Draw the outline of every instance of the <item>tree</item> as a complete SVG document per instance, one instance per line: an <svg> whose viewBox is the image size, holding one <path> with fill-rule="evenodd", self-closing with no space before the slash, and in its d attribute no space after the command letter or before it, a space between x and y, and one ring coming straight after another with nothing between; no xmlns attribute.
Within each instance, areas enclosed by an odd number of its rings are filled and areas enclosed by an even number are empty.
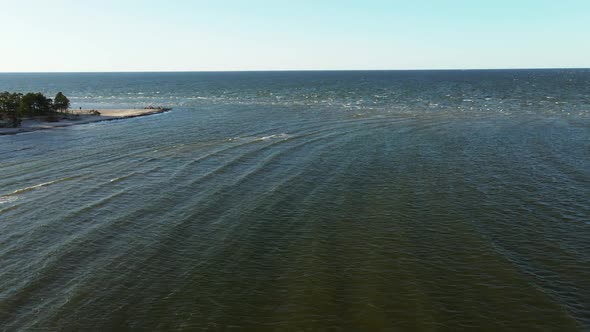
<svg viewBox="0 0 590 332"><path fill-rule="evenodd" d="M70 101L62 92L58 92L55 97L53 102L53 106L56 111L66 112L69 109L70 105Z"/></svg>
<svg viewBox="0 0 590 332"><path fill-rule="evenodd" d="M22 99L22 94L18 93L1 92L0 95L0 112L16 112L20 103L21 97Z"/></svg>
<svg viewBox="0 0 590 332"><path fill-rule="evenodd" d="M46 97L41 93L28 93L22 96L18 109L18 110L21 115L28 116L32 116L47 115L53 112L53 103L51 99Z"/></svg>
<svg viewBox="0 0 590 332"><path fill-rule="evenodd" d="M18 113L18 109L22 98L22 94L18 93L0 92L0 120L6 120L5 125L8 125L10 127L18 127L21 121Z"/></svg>

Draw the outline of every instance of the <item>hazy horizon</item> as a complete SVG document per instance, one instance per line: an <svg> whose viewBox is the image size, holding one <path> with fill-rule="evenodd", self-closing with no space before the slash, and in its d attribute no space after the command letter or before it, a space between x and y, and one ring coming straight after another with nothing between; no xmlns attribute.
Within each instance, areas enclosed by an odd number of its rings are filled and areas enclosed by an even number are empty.
<svg viewBox="0 0 590 332"><path fill-rule="evenodd" d="M401 71L483 71L536 70L590 70L590 67L519 67L517 68L465 68L420 68L398 69L297 69L243 70L156 70L134 71L6 71L0 72L0 74L76 74L107 73L196 73L254 73L258 72L262 73L269 72L364 72L378 72Z"/></svg>

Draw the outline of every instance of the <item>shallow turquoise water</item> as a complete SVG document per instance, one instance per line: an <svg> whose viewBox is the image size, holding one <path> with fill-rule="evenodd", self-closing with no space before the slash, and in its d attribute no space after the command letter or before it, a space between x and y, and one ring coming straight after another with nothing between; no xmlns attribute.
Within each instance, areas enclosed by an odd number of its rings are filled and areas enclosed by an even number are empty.
<svg viewBox="0 0 590 332"><path fill-rule="evenodd" d="M148 104L174 106L173 112L152 116L0 137L0 323L5 330L192 330L196 329L317 330L588 330L590 324L590 70L558 71L312 72L266 73L24 74L0 74L0 90L63 92L79 107L142 107Z"/></svg>

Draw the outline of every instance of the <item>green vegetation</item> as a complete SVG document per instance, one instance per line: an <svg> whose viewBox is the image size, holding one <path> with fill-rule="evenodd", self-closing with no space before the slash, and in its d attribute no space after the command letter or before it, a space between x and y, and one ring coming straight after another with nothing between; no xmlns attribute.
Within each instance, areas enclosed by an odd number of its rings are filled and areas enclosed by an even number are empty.
<svg viewBox="0 0 590 332"><path fill-rule="evenodd" d="M20 126L20 116L19 111L22 98L22 94L16 93L2 92L0 95L0 127L16 127Z"/></svg>
<svg viewBox="0 0 590 332"><path fill-rule="evenodd" d="M54 100L45 96L41 93L25 93L27 94L4 92L0 92L0 127L19 127L23 117L30 117L45 116L51 121L57 120L58 113L67 113L70 106L70 101L61 91L56 95Z"/></svg>
<svg viewBox="0 0 590 332"><path fill-rule="evenodd" d="M52 100L46 97L41 93L26 93L21 99L18 111L20 115L27 116L35 116L48 115L54 111L52 104Z"/></svg>
<svg viewBox="0 0 590 332"><path fill-rule="evenodd" d="M70 105L70 101L62 92L58 92L55 97L53 103L54 109L58 111L65 112L69 109Z"/></svg>

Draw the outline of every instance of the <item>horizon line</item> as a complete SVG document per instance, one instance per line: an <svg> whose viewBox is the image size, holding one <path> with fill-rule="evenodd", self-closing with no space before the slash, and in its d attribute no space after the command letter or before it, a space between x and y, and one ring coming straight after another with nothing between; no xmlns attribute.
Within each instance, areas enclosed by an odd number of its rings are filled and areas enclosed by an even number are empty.
<svg viewBox="0 0 590 332"><path fill-rule="evenodd" d="M427 69L423 68L401 69L286 69L234 70L171 70L119 71L0 71L0 74L73 74L110 73L251 73L274 72L366 72L411 71L493 71L516 70L589 70L590 67L507 67L505 68L435 68Z"/></svg>

